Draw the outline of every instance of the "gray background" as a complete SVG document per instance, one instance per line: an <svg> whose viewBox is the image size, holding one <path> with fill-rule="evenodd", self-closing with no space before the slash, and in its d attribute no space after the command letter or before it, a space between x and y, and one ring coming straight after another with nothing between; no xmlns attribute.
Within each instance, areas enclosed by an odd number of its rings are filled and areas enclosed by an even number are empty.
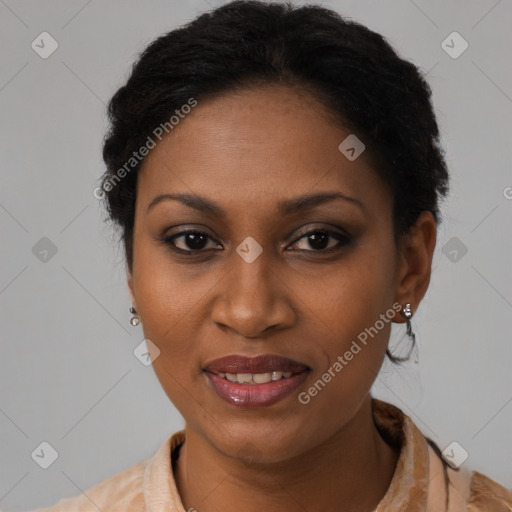
<svg viewBox="0 0 512 512"><path fill-rule="evenodd" d="M64 496L71 496L153 454L164 440L184 423L160 387L151 367L144 367L132 353L143 339L141 327L131 327L122 251L114 246L112 232L102 223L102 213L92 192L102 171L101 142L106 125L104 104L128 76L130 65L144 46L157 36L222 3L214 0L165 1L26 1L0 0L2 179L0 195L2 250L0 290L2 325L0 436L1 449L0 508L10 512L51 505ZM428 72L452 178L452 191L444 209L430 289L412 323L419 341L419 364L410 363L401 370L385 364L374 388L375 396L399 405L442 449L455 440L470 454L465 464L512 488L512 346L511 342L512 270L510 263L512 222L511 128L512 122L512 70L510 65L512 1L330 1L321 2L385 35L401 54ZM45 440L57 450L59 458L45 471L34 462L30 453ZM47 59L42 59L30 45L43 30L58 40L59 48ZM459 32L470 46L457 60L449 56L440 44L453 31ZM45 236L58 250L41 262L32 249ZM392 336L399 340L404 334L399 326Z"/></svg>

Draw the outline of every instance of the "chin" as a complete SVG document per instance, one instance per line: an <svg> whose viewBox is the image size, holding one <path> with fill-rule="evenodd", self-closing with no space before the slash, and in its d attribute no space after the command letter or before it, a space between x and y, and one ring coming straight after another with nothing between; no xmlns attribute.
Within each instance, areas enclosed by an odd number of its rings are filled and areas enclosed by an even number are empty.
<svg viewBox="0 0 512 512"><path fill-rule="evenodd" d="M301 452L302 440L306 427L300 428L297 423L287 430L282 421L266 425L253 425L249 428L244 428L243 423L237 423L236 427L224 429L213 436L208 436L210 440L218 450L227 456L238 459L249 464L267 464L280 462L295 457Z"/></svg>

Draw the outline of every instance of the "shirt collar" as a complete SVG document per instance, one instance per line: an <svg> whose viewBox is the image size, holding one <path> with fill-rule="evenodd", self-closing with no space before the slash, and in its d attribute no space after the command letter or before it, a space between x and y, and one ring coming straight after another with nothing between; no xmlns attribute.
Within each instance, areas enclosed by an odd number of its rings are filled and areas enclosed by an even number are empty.
<svg viewBox="0 0 512 512"><path fill-rule="evenodd" d="M381 434L386 441L400 450L398 461L388 490L378 506L375 512L422 512L426 510L429 484L429 456L427 443L423 435L410 418L399 409L391 404L373 398L372 403L374 421Z"/></svg>

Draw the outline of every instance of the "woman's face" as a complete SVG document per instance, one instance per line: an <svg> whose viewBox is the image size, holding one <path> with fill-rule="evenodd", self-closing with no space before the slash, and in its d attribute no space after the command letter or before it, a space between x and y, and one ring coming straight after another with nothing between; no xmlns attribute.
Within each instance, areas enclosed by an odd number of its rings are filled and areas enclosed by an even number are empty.
<svg viewBox="0 0 512 512"><path fill-rule="evenodd" d="M296 456L332 437L354 419L382 364L397 303L401 301L402 261L393 238L391 193L368 163L364 152L352 161L337 148L350 133L335 125L313 97L278 87L247 90L200 103L147 156L138 178L134 238L133 274L129 276L129 287L146 336L161 351L152 364L162 386L191 429L223 453L236 458L248 443L258 447L260 460L277 461ZM214 360L228 356L275 356L241 364L238 360L211 365ZM259 373L251 383L230 383L224 373ZM198 205L214 204L214 208L195 208L178 199L154 199L164 194L187 195ZM254 380L264 381L280 368L292 371L292 376L258 385ZM294 201L319 194L333 196L330 200ZM298 362L295 367L285 367L282 357ZM200 232L193 235L182 235L185 230ZM236 375L236 381L252 378Z"/></svg>

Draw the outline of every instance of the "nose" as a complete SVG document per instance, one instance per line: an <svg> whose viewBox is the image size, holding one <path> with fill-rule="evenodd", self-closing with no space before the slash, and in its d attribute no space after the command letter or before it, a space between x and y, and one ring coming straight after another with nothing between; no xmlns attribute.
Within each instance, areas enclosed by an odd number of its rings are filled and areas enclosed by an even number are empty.
<svg viewBox="0 0 512 512"><path fill-rule="evenodd" d="M282 329L292 326L295 321L296 313L293 307L293 299L289 288L266 256L265 251L254 261L249 263L234 252L227 276L220 282L211 312L212 321L219 325L233 330L246 338L261 338L265 332L272 329Z"/></svg>

